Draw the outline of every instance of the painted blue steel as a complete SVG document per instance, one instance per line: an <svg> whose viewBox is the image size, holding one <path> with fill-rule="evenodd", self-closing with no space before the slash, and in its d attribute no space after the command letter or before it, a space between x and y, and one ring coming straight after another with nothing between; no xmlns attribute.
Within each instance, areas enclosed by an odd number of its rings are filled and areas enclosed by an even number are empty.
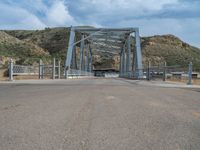
<svg viewBox="0 0 200 150"><path fill-rule="evenodd" d="M74 28L72 27L71 26L70 37L68 47L68 48L65 64L65 78L67 78L67 73L69 72L66 72L70 69L72 57L72 54L74 46L75 34Z"/></svg>
<svg viewBox="0 0 200 150"><path fill-rule="evenodd" d="M128 36L127 43L127 65L126 69L128 69L125 71L130 72L131 70L131 49L130 36Z"/></svg>
<svg viewBox="0 0 200 150"><path fill-rule="evenodd" d="M84 49L85 45L84 41L94 36L97 38L98 34L99 35L106 38L107 40L107 33L116 33L115 37L124 38L120 40L122 41L120 42L124 42L126 37L127 38L128 38L122 49L121 53L120 54L120 74L124 76L124 75L128 75L127 73L134 71L135 73L135 77L139 78L143 78L143 68L142 59L141 44L141 40L139 34L139 28L123 28L119 29L113 28L72 28L71 30L70 37L69 46L67 54L66 64L66 68L70 68L70 60L72 59L71 54L72 56L71 52L73 51L73 46L80 42L81 43L80 50L80 59L79 70L85 70L90 71L89 66L92 67L92 57L89 56L88 52L86 53L87 57L86 59L85 56ZM135 43L134 64L132 60L131 59L131 49L130 34L134 32L135 34ZM80 41L76 42L74 42L75 32L80 32L82 33L82 37ZM88 35L85 38L84 35ZM128 37L124 35L129 35ZM112 47L115 49L117 48ZM110 43L109 43L109 44L113 45ZM127 48L127 50L124 49ZM85 60L86 62L83 61Z"/></svg>
<svg viewBox="0 0 200 150"><path fill-rule="evenodd" d="M132 32L136 32L134 31L138 30L138 28L75 28L76 31L85 32L89 31L87 32L94 31L103 31L105 32L112 31L110 32L114 31L112 32L119 31L126 31L131 33Z"/></svg>
<svg viewBox="0 0 200 150"><path fill-rule="evenodd" d="M90 60L89 65L89 72L92 72L93 68L92 63L93 59L92 50L91 46L89 44L89 54L90 58L89 62Z"/></svg>
<svg viewBox="0 0 200 150"><path fill-rule="evenodd" d="M79 70L83 70L83 66L84 56L84 42L85 44L84 40L84 36L83 34L81 39L83 40L81 40L80 53L80 61Z"/></svg>
<svg viewBox="0 0 200 150"><path fill-rule="evenodd" d="M122 77L122 73L123 71L122 72L123 68L122 70L123 65L123 61L121 60L123 60L122 53L121 51L120 56L120 64L119 68L120 72L120 77Z"/></svg>
<svg viewBox="0 0 200 150"><path fill-rule="evenodd" d="M90 69L90 47L88 43L87 50L87 56L86 60L87 58L87 64L86 62L87 66L87 70L89 73Z"/></svg>
<svg viewBox="0 0 200 150"><path fill-rule="evenodd" d="M126 56L125 49L125 45L123 46L122 57L122 76L124 76L126 71Z"/></svg>
<svg viewBox="0 0 200 150"><path fill-rule="evenodd" d="M77 59L76 46L74 46L73 53L72 59L73 57L72 64L72 68L74 69L78 69L77 63Z"/></svg>
<svg viewBox="0 0 200 150"><path fill-rule="evenodd" d="M136 66L137 78L143 78L143 69L142 58L141 45L141 41L139 33L139 29L137 29L136 31L135 29L135 33L136 45Z"/></svg>

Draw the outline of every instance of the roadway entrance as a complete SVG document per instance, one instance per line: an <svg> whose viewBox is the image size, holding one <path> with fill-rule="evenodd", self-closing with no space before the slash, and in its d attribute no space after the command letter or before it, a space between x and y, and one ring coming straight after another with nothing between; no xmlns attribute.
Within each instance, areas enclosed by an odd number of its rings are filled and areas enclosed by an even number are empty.
<svg viewBox="0 0 200 150"><path fill-rule="evenodd" d="M97 51L114 54L120 56L119 75L121 77L128 77L143 78L143 67L142 63L141 44L139 33L139 28L87 28L71 27L69 42L68 50L66 55L65 68L65 77L68 78L68 74L72 71L77 71L81 73L82 71L91 72L93 71L92 63L93 61L93 53ZM79 55L77 53L76 46L80 47ZM134 36L134 43L131 43L131 36ZM134 51L131 51L131 45L135 45Z"/></svg>

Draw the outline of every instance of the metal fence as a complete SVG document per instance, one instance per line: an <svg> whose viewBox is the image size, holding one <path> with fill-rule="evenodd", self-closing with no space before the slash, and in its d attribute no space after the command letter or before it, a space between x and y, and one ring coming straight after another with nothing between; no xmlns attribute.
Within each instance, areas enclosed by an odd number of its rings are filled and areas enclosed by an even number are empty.
<svg viewBox="0 0 200 150"><path fill-rule="evenodd" d="M39 73L39 67L37 66L29 66L17 65L13 65L13 75L38 75Z"/></svg>
<svg viewBox="0 0 200 150"><path fill-rule="evenodd" d="M187 65L189 66L188 67L180 66L168 66L164 65L156 66L148 66L148 65L142 69L138 69L134 71L130 72L121 73L120 76L121 77L125 78L138 79L138 74L142 72L143 75L142 76L141 75L139 79L148 80L148 81L153 80L168 81L183 82L189 84L195 83L196 84L200 84L200 72L194 72L192 69L192 63L191 63Z"/></svg>
<svg viewBox="0 0 200 150"><path fill-rule="evenodd" d="M14 64L12 59L11 58L8 68L9 80L13 80L15 76L36 76L40 79L55 79L68 78L72 78L76 77L77 78L85 76L90 76L88 77L94 76L94 74L90 72L78 70L72 69L71 69L67 71L66 72L63 66L61 66L61 62L58 60L57 62L54 58L51 64L43 63L41 59L39 62L39 64L35 65L18 65Z"/></svg>

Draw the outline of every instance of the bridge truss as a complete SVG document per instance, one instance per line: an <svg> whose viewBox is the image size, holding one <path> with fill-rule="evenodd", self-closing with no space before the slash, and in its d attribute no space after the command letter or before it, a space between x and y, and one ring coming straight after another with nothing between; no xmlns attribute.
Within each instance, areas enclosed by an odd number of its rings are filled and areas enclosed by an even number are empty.
<svg viewBox="0 0 200 150"><path fill-rule="evenodd" d="M139 28L87 28L71 27L69 42L68 50L66 55L65 68L65 74L67 79L67 73L72 69L76 69L80 71L85 71L92 72L92 65L93 57L92 57L94 52L97 51L104 53L109 53L115 55L120 55L120 68L119 66L120 77L130 77L143 78L143 70L142 72L143 66L142 62L141 43L139 33ZM79 60L77 60L77 52L75 46L79 45L80 49ZM131 35L135 36L135 44L131 44ZM134 52L131 52L131 45L135 45ZM76 41L75 40L79 36L80 40Z"/></svg>

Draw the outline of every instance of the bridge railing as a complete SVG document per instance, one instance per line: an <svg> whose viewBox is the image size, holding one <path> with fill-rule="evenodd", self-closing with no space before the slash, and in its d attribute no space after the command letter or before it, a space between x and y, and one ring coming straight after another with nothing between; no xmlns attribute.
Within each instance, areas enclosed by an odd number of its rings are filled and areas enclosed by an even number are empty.
<svg viewBox="0 0 200 150"><path fill-rule="evenodd" d="M75 77L80 78L78 77L83 77L87 76L90 77L94 76L94 73L86 71L73 69L71 69L67 71L67 77L73 77L71 78Z"/></svg>

